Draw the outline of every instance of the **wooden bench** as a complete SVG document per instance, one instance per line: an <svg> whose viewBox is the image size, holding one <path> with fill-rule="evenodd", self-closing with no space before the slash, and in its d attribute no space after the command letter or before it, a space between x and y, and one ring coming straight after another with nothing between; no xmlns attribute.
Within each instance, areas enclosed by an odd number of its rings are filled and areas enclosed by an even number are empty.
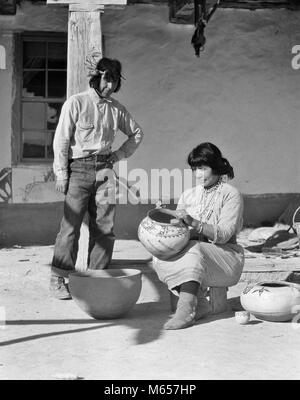
<svg viewBox="0 0 300 400"><path fill-rule="evenodd" d="M228 311L229 308L227 302L227 294L228 288L226 287L209 287L207 290L207 297L212 310L211 310L210 314L217 314L222 313L226 311ZM177 306L178 296L174 295L170 290L170 303L172 312L175 312Z"/></svg>

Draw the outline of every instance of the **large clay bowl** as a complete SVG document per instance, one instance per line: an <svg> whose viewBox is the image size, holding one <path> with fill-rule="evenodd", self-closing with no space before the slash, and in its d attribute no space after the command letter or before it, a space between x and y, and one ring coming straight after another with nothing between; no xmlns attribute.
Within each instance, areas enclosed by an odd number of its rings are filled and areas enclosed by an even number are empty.
<svg viewBox="0 0 300 400"><path fill-rule="evenodd" d="M162 260L166 260L178 254L187 244L190 237L190 233L188 227L183 223L179 221L175 224L171 224L171 220L176 218L175 211L163 208L157 208L149 211L146 217L141 222L138 228L138 235L139 239L146 249L154 256Z"/></svg>
<svg viewBox="0 0 300 400"><path fill-rule="evenodd" d="M278 322L291 321L293 317L299 313L300 309L300 286L299 284L282 281L278 281L274 282L262 282L245 288L240 298L243 308L248 311L256 317L264 320Z"/></svg>
<svg viewBox="0 0 300 400"><path fill-rule="evenodd" d="M121 317L131 309L135 304L140 296L142 283L140 270L130 269L108 269L106 270L90 270L72 273L69 277L69 287L72 297L80 308L95 319L109 319Z"/></svg>

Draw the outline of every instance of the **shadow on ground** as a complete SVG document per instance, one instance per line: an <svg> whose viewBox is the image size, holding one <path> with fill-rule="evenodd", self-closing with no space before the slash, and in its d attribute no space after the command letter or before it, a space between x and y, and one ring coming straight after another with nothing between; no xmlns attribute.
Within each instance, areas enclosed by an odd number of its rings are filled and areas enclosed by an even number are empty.
<svg viewBox="0 0 300 400"><path fill-rule="evenodd" d="M168 313L167 309L163 310L161 304L158 302L154 302L150 303L146 303L136 304L133 310L122 318L109 320L80 319L48 319L35 320L31 319L25 320L8 320L6 323L7 326L50 325L67 325L71 324L78 325L92 325L94 326L83 327L76 329L72 329L43 333L22 337L0 342L0 346L6 346L40 339L55 336L77 333L111 327L117 325L129 327L133 329L137 332L135 340L137 344L149 343L158 339L161 335L163 326L167 319Z"/></svg>
<svg viewBox="0 0 300 400"><path fill-rule="evenodd" d="M6 322L6 326L49 325L93 325L76 329L72 329L36 334L0 342L0 346L6 346L55 336L66 335L112 327L115 326L120 326L132 328L136 332L134 341L137 345L146 344L157 340L165 333L163 326L171 315L170 310L167 305L160 302L148 302L137 304L124 318L114 319L96 320L91 318L81 319L40 319L42 320L30 319L10 320ZM194 326L210 323L218 320L232 318L234 317L234 312L242 309L239 300L239 296L228 300L231 310L217 315L210 315L196 322ZM257 323L261 323L258 321L253 321L252 324Z"/></svg>
<svg viewBox="0 0 300 400"><path fill-rule="evenodd" d="M33 335L28 336L20 338L13 339L2 342L0 342L0 346L6 346L24 342L40 339L49 337L53 336L57 336L67 334L75 333L93 330L106 327L108 325L103 325L99 326L100 325L97 326L72 330L58 331L52 332ZM9 321L8 320L7 325L17 325L17 321ZM27 321L21 321L21 325L25 325ZM51 323L53 324L53 320L51 320L52 322ZM61 323L60 320L59 323Z"/></svg>

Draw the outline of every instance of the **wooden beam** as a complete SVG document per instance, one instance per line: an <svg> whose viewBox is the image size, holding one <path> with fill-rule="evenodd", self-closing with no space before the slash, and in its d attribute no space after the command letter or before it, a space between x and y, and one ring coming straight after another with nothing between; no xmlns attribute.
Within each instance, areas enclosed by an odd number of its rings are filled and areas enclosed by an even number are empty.
<svg viewBox="0 0 300 400"><path fill-rule="evenodd" d="M222 8L232 8L249 9L253 10L258 9L265 9L286 8L292 8L293 6L293 2L291 1L279 0L267 0L263 1L259 0L222 0L220 6Z"/></svg>
<svg viewBox="0 0 300 400"><path fill-rule="evenodd" d="M284 8L292 10L300 10L300 1L298 0L237 0L222 0L218 8L224 8L247 9L271 9ZM170 0L127 0L127 4L168 4L172 5L174 1ZM193 0L187 0L185 4L193 4Z"/></svg>
<svg viewBox="0 0 300 400"><path fill-rule="evenodd" d="M88 12L97 11L104 12L104 5L95 5L87 4L89 5L74 4L70 4L69 7L69 11L73 11Z"/></svg>
<svg viewBox="0 0 300 400"><path fill-rule="evenodd" d="M83 6L95 5L99 6L100 5L125 5L127 4L127 0L86 0L88 1L82 0L47 0L47 5L54 5L63 6L67 5L76 4Z"/></svg>

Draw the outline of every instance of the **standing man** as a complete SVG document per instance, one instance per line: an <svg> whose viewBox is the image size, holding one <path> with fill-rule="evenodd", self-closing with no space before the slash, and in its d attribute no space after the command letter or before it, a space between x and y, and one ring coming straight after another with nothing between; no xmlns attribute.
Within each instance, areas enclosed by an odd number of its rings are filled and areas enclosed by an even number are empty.
<svg viewBox="0 0 300 400"><path fill-rule="evenodd" d="M54 150L54 172L56 176L56 190L65 194L64 209L60 230L57 236L52 263L50 286L50 290L54 297L61 299L67 299L71 298L65 278L75 269L81 225L86 210L89 214L89 230L90 234L88 264L88 269L104 269L109 265L112 256L114 241L113 229L115 213L115 201L111 201L107 195L114 192L113 179L108 179L111 175L113 164L132 155L142 140L143 134L141 129L124 106L111 97L112 93L119 91L122 77L121 70L121 63L117 60L102 58L97 64L91 75L88 90L71 96L63 105L59 121L56 129L53 146ZM117 151L112 152L111 148L118 129L129 137Z"/></svg>

